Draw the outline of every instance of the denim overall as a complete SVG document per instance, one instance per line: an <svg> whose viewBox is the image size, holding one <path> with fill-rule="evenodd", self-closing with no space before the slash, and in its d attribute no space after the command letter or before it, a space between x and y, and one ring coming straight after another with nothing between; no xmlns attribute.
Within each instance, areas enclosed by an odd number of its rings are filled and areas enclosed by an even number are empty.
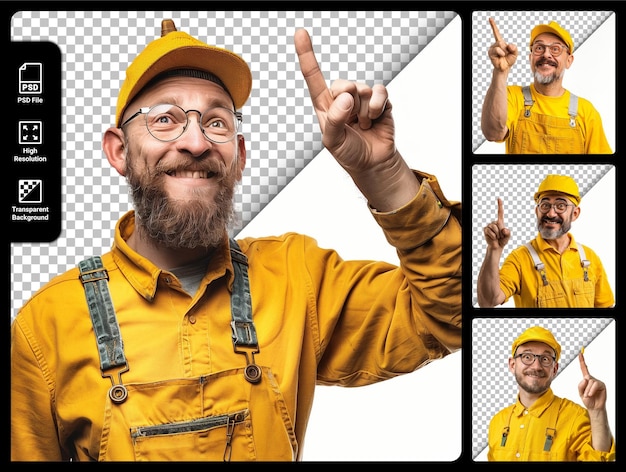
<svg viewBox="0 0 626 472"><path fill-rule="evenodd" d="M234 270L234 283L231 298L233 352L245 356L245 365L199 377L170 379L149 383L123 384L123 374L131 369L124 355L122 338L107 284L108 276L99 256L82 261L79 266L98 346L102 376L109 379L111 384L104 413L104 425L99 437L92 438L93 450L99 450L98 461L243 461L258 460L273 461L296 460L298 449L294 428L278 385L270 369L256 364L253 355L260 353L253 318L246 257L231 238L231 254Z"/></svg>
<svg viewBox="0 0 626 472"><path fill-rule="evenodd" d="M543 308L560 308L565 307L566 293L573 293L576 307L583 308L594 308L595 288L593 283L588 276L588 268L590 265L590 261L586 259L586 255L583 246L577 242L581 266L583 269L583 277L569 280L548 280L545 271L545 266L534 248L530 243L524 244L533 259L534 266L542 281L538 283L538 291L536 299L536 307Z"/></svg>
<svg viewBox="0 0 626 472"><path fill-rule="evenodd" d="M515 154L585 154L585 149L582 131L576 123L578 104L578 97L571 93L568 111L569 119L535 113L531 113L531 109L534 104L529 86L524 86L522 90L524 97L524 109L519 115L508 153Z"/></svg>

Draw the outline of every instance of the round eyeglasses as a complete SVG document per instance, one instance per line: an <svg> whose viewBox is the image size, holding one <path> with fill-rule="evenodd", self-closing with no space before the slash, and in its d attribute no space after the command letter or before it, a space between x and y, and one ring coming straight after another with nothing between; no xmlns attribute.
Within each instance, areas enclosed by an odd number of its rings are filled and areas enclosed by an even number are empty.
<svg viewBox="0 0 626 472"><path fill-rule="evenodd" d="M540 355L526 352L521 354L516 355L514 358L520 358L523 364L530 366L534 363L535 359L538 359L540 364L544 367L550 367L556 361L555 357L547 355Z"/></svg>
<svg viewBox="0 0 626 472"><path fill-rule="evenodd" d="M212 142L220 144L230 141L238 133L242 120L242 114L223 107L214 107L202 112L192 109L186 111L177 105L169 104L158 104L151 107L143 107L137 112L126 120L119 128L122 128L139 115L145 115L145 124L150 134L159 141L168 142L176 140L187 130L189 123L188 113L194 112L199 115L198 123L204 136Z"/></svg>
<svg viewBox="0 0 626 472"><path fill-rule="evenodd" d="M563 50L568 49L568 47L563 45L559 43L553 43L548 45L541 43L536 43L531 46L531 50L534 55L539 56L544 54L547 48L553 57L557 57L562 54Z"/></svg>
<svg viewBox="0 0 626 472"><path fill-rule="evenodd" d="M536 205L540 212L544 214L549 212L553 207L557 214L561 214L565 212L569 206L576 206L574 205L565 203L565 202L550 203L548 202L543 202Z"/></svg>

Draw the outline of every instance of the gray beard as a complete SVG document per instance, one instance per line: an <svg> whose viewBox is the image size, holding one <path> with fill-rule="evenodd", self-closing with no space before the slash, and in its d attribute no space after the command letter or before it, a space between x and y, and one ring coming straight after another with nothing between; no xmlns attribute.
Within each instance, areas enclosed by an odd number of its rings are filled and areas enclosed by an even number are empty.
<svg viewBox="0 0 626 472"><path fill-rule="evenodd" d="M212 201L203 201L198 198L187 201L171 200L163 189L163 175L157 172L153 175L139 175L133 169L132 165L127 166L126 175L135 211L136 229L139 235L158 245L173 249L193 249L198 247L211 248L219 246L223 241L230 225L234 218L234 195L237 182L235 170L239 159L234 159L230 172L224 171L220 177L220 190Z"/></svg>
<svg viewBox="0 0 626 472"><path fill-rule="evenodd" d="M562 229L556 230L549 230L541 228L540 227L539 232L540 234L544 240L549 240L556 239L565 234Z"/></svg>
<svg viewBox="0 0 626 472"><path fill-rule="evenodd" d="M560 228L556 230L550 230L545 228L541 226L541 220L539 220L537 224L537 228L540 234L544 240L558 239L560 237L568 233L571 228L571 224L567 221L563 221Z"/></svg>
<svg viewBox="0 0 626 472"><path fill-rule="evenodd" d="M559 76L555 73L545 76L540 73L537 70L534 74L534 78L537 83L544 85L548 85L563 77L564 73L564 70Z"/></svg>

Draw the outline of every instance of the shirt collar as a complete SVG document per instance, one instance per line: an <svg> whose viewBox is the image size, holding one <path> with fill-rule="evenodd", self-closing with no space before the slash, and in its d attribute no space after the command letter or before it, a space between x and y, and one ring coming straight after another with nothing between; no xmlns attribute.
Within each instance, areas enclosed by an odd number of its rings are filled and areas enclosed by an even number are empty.
<svg viewBox="0 0 626 472"><path fill-rule="evenodd" d="M155 298L159 278L164 271L129 247L126 241L135 229L135 215L134 210L130 210L120 218L116 225L112 254L117 265L128 281L141 296L150 301ZM209 283L227 274L229 289L232 285L234 277L234 272L226 237L223 243L214 253L207 267L207 272L204 277L204 283Z"/></svg>

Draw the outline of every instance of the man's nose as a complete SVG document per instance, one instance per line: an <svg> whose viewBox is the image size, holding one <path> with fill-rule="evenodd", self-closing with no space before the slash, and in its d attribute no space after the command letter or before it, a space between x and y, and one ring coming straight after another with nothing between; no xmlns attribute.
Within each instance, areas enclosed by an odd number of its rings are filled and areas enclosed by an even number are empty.
<svg viewBox="0 0 626 472"><path fill-rule="evenodd" d="M194 154L201 154L209 147L214 144L207 138L201 125L201 113L196 110L187 110L187 125L183 133L178 140L182 146Z"/></svg>

